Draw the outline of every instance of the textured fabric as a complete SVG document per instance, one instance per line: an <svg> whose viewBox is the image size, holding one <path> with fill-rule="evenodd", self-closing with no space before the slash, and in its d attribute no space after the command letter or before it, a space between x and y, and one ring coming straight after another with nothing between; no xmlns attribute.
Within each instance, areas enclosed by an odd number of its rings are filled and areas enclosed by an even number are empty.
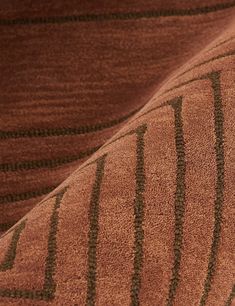
<svg viewBox="0 0 235 306"><path fill-rule="evenodd" d="M221 306L235 305L235 192L235 122L235 1L125 1L120 3L116 1L64 1L54 2L11 0L0 3L0 37L1 41L0 64L0 179L0 305L87 305L110 306L114 305Z"/></svg>

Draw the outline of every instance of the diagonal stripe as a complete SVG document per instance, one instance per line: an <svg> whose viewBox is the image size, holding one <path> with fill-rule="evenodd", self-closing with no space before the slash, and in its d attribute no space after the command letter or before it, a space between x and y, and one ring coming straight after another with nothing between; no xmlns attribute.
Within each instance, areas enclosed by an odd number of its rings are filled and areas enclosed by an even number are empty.
<svg viewBox="0 0 235 306"><path fill-rule="evenodd" d="M222 210L224 199L224 119L222 107L222 101L220 81L220 72L214 72L207 76L210 78L212 86L214 98L214 124L216 140L215 144L216 162L217 175L215 191L214 217L215 221L210 255L209 258L207 275L205 280L203 292L200 302L200 306L205 306L208 295L211 289L213 277L215 272L217 258L217 254L219 246L221 230L222 214Z"/></svg>
<svg viewBox="0 0 235 306"><path fill-rule="evenodd" d="M177 89L184 86L194 82L200 80L207 78L208 78L208 74L205 74L201 75L197 77L190 79L184 82L178 84L168 89L161 93L158 97L160 97L165 94L171 92L169 91L174 91L172 90Z"/></svg>
<svg viewBox="0 0 235 306"><path fill-rule="evenodd" d="M53 185L52 186L48 186L42 189L30 191L22 192L24 193L15 194L11 194L1 195L0 198L0 204L12 203L20 201L28 200L29 199L38 197L44 195L46 195L55 189L58 186ZM102 146L102 148L104 148L121 139L129 135L131 135L135 133L136 132L135 128L134 130L129 130L131 131L124 133L126 134L121 135ZM80 171L97 161L92 160L92 161L87 163L77 170L79 170ZM44 201L45 203L45 200L41 202L41 205Z"/></svg>
<svg viewBox="0 0 235 306"><path fill-rule="evenodd" d="M0 19L0 25L3 26L26 25L41 24L59 24L75 22L90 22L94 21L99 22L113 20L136 20L146 18L154 18L176 16L190 16L210 13L234 7L235 5L235 1L225 3L219 3L213 6L207 6L198 8L161 10L157 11L153 10L152 11L136 12L129 12L94 14L75 15L67 16L38 17L32 18L3 19Z"/></svg>
<svg viewBox="0 0 235 306"><path fill-rule="evenodd" d="M106 155L102 155L96 162L97 166L96 170L95 179L92 189L90 204L89 215L89 219L90 227L88 237L88 256L87 263L88 261L87 282L87 289L86 306L95 306L96 288L96 272L97 260L96 251L98 235L99 227L99 201L100 197L102 180L104 175L104 171L105 161Z"/></svg>
<svg viewBox="0 0 235 306"><path fill-rule="evenodd" d="M235 36L232 36L224 40L219 42L211 47L211 48L207 50L208 52L217 48L218 47L219 47L227 43L228 42L232 42L230 41L234 40Z"/></svg>
<svg viewBox="0 0 235 306"><path fill-rule="evenodd" d="M147 125L141 125L136 131L137 138L136 155L137 160L136 165L136 170L135 174L136 180L136 187L134 205L134 234L135 238L134 247L134 269L132 277L131 290L131 306L139 306L139 294L141 283L141 274L143 258L143 251L144 233L142 225L143 225L144 213L144 199L145 181L144 158L144 135L147 129Z"/></svg>
<svg viewBox="0 0 235 306"><path fill-rule="evenodd" d="M182 108L182 97L178 97L173 100L169 103L172 107L174 111L175 123L175 142L177 158L176 180L175 203L175 227L174 250L174 262L172 272L172 276L169 288L169 291L167 301L167 306L173 305L175 294L179 281L180 276L179 273L181 261L181 253L183 237L183 220L185 208L185 175L186 171L185 152L185 145L183 133Z"/></svg>
<svg viewBox="0 0 235 306"><path fill-rule="evenodd" d="M27 299L50 300L54 298L56 288L56 284L54 278L56 263L57 242L56 240L59 218L58 210L59 210L63 197L68 188L64 187L58 194L54 195L55 201L52 212L50 220L50 228L48 236L48 242L47 255L45 265L45 269L44 282L43 289L36 290L20 289L14 288L12 289L0 288L0 296L3 297L18 299L19 298ZM18 226L14 227L8 233L12 231L17 231Z"/></svg>
<svg viewBox="0 0 235 306"><path fill-rule="evenodd" d="M12 269L15 260L18 242L20 238L21 233L25 227L26 221L27 220L23 220L20 224L15 227L13 235L7 251L3 261L4 262L0 263L0 271L5 271L11 269Z"/></svg>
<svg viewBox="0 0 235 306"><path fill-rule="evenodd" d="M38 128L38 129L25 130L13 131L4 131L0 130L0 139L13 139L17 138L46 137L62 136L66 136L70 135L71 136L83 134L91 133L99 131L110 128L121 123L125 121L136 113L142 108L140 106L139 108L122 117L106 122L102 123L99 123L87 126L82 126L75 128L67 128L63 127L59 128L43 129Z"/></svg>
<svg viewBox="0 0 235 306"><path fill-rule="evenodd" d="M231 292L229 295L229 296L225 304L225 306L231 306L232 304L232 302L235 297L235 285L233 285Z"/></svg>
<svg viewBox="0 0 235 306"><path fill-rule="evenodd" d="M56 288L56 284L53 278L55 273L56 261L57 243L56 239L59 220L59 215L58 211L59 209L64 195L68 188L64 188L62 191L57 194L55 198L55 202L50 220L50 229L48 237L48 253L45 264L45 275L43 288L44 294L44 299L53 299L54 297L55 292Z"/></svg>
<svg viewBox="0 0 235 306"><path fill-rule="evenodd" d="M20 171L25 170L31 170L45 168L53 168L69 163L82 159L89 156L98 150L101 146L97 146L82 152L81 152L76 155L68 156L61 157L52 159L32 160L25 161L13 163L8 163L0 164L0 172Z"/></svg>
<svg viewBox="0 0 235 306"><path fill-rule="evenodd" d="M235 49L232 50L222 54L217 55L209 59L195 65L181 73L176 76L175 78L178 78L191 71L196 68L209 63L214 61L217 60L228 57L233 56L235 55Z"/></svg>

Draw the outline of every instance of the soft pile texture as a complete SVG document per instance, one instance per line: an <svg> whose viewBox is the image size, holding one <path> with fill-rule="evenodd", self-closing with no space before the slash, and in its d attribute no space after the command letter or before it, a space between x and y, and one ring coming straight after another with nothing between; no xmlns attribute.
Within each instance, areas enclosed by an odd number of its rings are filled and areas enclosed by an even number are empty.
<svg viewBox="0 0 235 306"><path fill-rule="evenodd" d="M125 1L50 1L10 0L0 3L0 69L0 252L0 305L12 305L163 306L235 306L235 159L235 1L196 0L178 1L129 0Z"/></svg>

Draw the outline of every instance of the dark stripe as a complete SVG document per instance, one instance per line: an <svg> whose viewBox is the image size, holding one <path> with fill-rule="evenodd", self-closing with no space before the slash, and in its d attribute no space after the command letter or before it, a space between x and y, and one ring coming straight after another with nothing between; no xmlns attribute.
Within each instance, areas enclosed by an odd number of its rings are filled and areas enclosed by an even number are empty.
<svg viewBox="0 0 235 306"><path fill-rule="evenodd" d="M58 211L59 209L64 195L67 190L67 188L65 188L55 196L55 202L50 220L50 228L48 238L48 253L45 264L45 273L43 289L44 293L44 299L48 300L54 298L54 296L56 288L56 284L53 278L55 273L56 261L57 243L56 238L58 226L59 218L59 213Z"/></svg>
<svg viewBox="0 0 235 306"><path fill-rule="evenodd" d="M144 135L148 126L143 125L138 127L136 131L137 140L136 151L136 167L135 176L136 184L134 206L134 235L135 239L134 244L134 263L131 287L131 306L139 306L139 293L141 285L141 273L143 262L143 251L144 233L143 229L144 211L144 201L145 181L144 158Z"/></svg>
<svg viewBox="0 0 235 306"><path fill-rule="evenodd" d="M43 300L47 300L44 296L44 291L42 290L33 291L31 290L12 289L6 288L7 289L0 288L0 297L10 298L17 299L34 299ZM27 305L26 303L22 305ZM35 305L34 303L33 305Z"/></svg>
<svg viewBox="0 0 235 306"><path fill-rule="evenodd" d="M20 162L0 164L0 171L3 172L16 171L29 170L45 168L54 168L64 164L70 163L86 157L89 156L98 150L101 146L97 146L86 151L78 153L78 155L68 156L53 159L33 160Z"/></svg>
<svg viewBox="0 0 235 306"><path fill-rule="evenodd" d="M167 93L173 90L189 84L199 80L203 80L208 78L208 74L204 74L197 77L181 83L164 91L163 93L158 96L158 98ZM169 104L172 99L169 102L169 100L164 101L163 103L155 107L149 109L142 113L140 113L137 117L132 120L129 121L129 124L135 121L143 116L144 116L152 112L164 107L169 106Z"/></svg>
<svg viewBox="0 0 235 306"><path fill-rule="evenodd" d="M13 231L14 231L17 226L18 225L14 225L18 222L17 221L13 223L11 228L11 226L9 226L9 227L5 232L4 231L0 237L1 240L4 236L5 236ZM11 225L10 223L9 225Z"/></svg>
<svg viewBox="0 0 235 306"><path fill-rule="evenodd" d="M4 232L11 228L17 221L14 222L6 223L4 223L0 224L0 232Z"/></svg>
<svg viewBox="0 0 235 306"><path fill-rule="evenodd" d="M228 298L225 304L225 306L231 306L232 304L232 302L235 297L235 285L234 285Z"/></svg>
<svg viewBox="0 0 235 306"><path fill-rule="evenodd" d="M29 130L21 131L0 131L0 139L18 138L33 137L44 137L59 136L76 135L94 132L107 128L111 127L124 121L139 111L143 107L141 107L136 110L132 112L124 117L102 124L98 124L91 126L86 126L75 128L66 128L44 129ZM228 52L214 57L198 64L185 71L178 75L173 79L177 78L194 69L200 66L219 59L224 58L235 55L235 50L233 50ZM198 80L201 78L196 78L182 83L166 90L158 96L160 97L165 94L184 85L188 84L196 80ZM113 124L114 121L119 123Z"/></svg>
<svg viewBox="0 0 235 306"><path fill-rule="evenodd" d="M200 302L200 306L204 306L211 288L216 266L217 256L220 241L221 229L222 215L222 211L224 199L224 125L223 127L224 121L223 111L220 82L220 72L214 72L207 77L210 77L212 85L214 100L214 121L216 141L215 143L216 163L217 175L215 191L214 216L214 226L211 250L209 258L207 275L205 280L203 292Z"/></svg>
<svg viewBox="0 0 235 306"><path fill-rule="evenodd" d="M203 65L219 59L224 58L231 56L234 56L235 54L235 50L232 50L225 53L221 54L220 54L209 59L197 64L181 73L176 76L175 78L178 78L191 71L194 69Z"/></svg>
<svg viewBox="0 0 235 306"><path fill-rule="evenodd" d="M13 268L14 263L16 255L17 246L20 238L21 233L25 227L26 221L27 220L23 220L19 225L15 227L13 235L7 251L2 263L0 263L0 271L5 271Z"/></svg>
<svg viewBox="0 0 235 306"><path fill-rule="evenodd" d="M95 306L96 290L96 274L97 258L96 252L98 235L99 227L99 204L101 189L102 180L104 175L104 171L105 161L106 155L103 155L96 161L97 165L94 183L92 189L90 204L89 215L89 223L90 225L88 237L88 254L87 263L88 267L87 276L87 289L86 306Z"/></svg>
<svg viewBox="0 0 235 306"><path fill-rule="evenodd" d="M228 42L232 41L233 39L234 41L235 36L233 36L229 37L229 38L224 40L224 41L219 42L207 50L208 51L210 51L216 49L216 48L221 46L227 43Z"/></svg>
<svg viewBox="0 0 235 306"><path fill-rule="evenodd" d="M0 196L0 204L3 204L16 202L21 201L28 200L32 198L36 198L40 196L48 194L50 192L56 188L58 186L49 186L38 190L31 191L15 194L9 194Z"/></svg>
<svg viewBox="0 0 235 306"><path fill-rule="evenodd" d="M54 278L56 263L57 242L56 239L57 231L58 227L59 217L58 211L60 207L62 199L67 189L67 187L58 193L59 194L54 195L55 201L52 212L50 220L50 227L48 237L48 242L47 255L45 265L45 269L44 282L43 289L36 290L32 290L24 289L25 290L15 288L11 289L7 288L0 288L0 296L2 297L18 299L18 298L29 299L45 300L47 301L53 299L55 295L56 288L56 284ZM19 225L9 231L14 231L13 238L18 228L22 223L19 224ZM11 253L16 254L16 246L14 245L15 251ZM14 238L14 244L16 239L17 237ZM10 259L12 262L12 254ZM26 220L22 221L26 223ZM12 248L11 244L9 248Z"/></svg>
<svg viewBox="0 0 235 306"><path fill-rule="evenodd" d="M181 261L181 255L183 236L183 222L185 207L185 175L186 171L185 152L185 145L183 133L182 108L182 97L178 97L173 100L169 103L173 108L174 112L175 124L175 142L177 158L176 182L175 201L175 227L174 250L174 263L172 271L172 276L169 288L169 291L167 301L167 305L169 306L173 305L173 302L178 285L180 277L179 273L180 269Z"/></svg>
<svg viewBox="0 0 235 306"><path fill-rule="evenodd" d="M198 67L208 63L219 59L228 57L233 56L235 55L235 50L231 50L231 51L218 55L207 60L197 64L187 70L186 70L180 74L177 75L170 80L172 80L176 79L180 77L190 71ZM157 96L160 97L173 90L188 84L197 80L199 80L205 78L205 75L195 78L191 79L188 81L183 82L164 91L159 95Z"/></svg>
<svg viewBox="0 0 235 306"><path fill-rule="evenodd" d="M206 78L206 76L204 75L202 75L184 82L180 83L179 84L172 87L166 90L157 97L160 97L165 94L170 92L171 91L172 91L181 87L189 84L196 81L201 80Z"/></svg>
<svg viewBox="0 0 235 306"><path fill-rule="evenodd" d="M102 149L112 144L113 143L114 143L119 140L126 137L126 136L133 135L135 132L136 134L136 129L134 129L127 132L128 133L123 134L116 138L105 144L101 147Z"/></svg>
<svg viewBox="0 0 235 306"><path fill-rule="evenodd" d="M18 194L9 194L0 196L0 204L12 203L13 202L28 200L32 198L35 198L40 196L45 195L54 190L57 186L53 185L55 186L49 186L39 190L25 192ZM120 136L115 139L112 140L108 143L101 147L104 148L117 141L127 136L134 134L137 131L134 129ZM94 161L89 162L80 168L79 167L79 171L83 170L83 169L97 161L92 160ZM46 201L42 201L41 204L45 202Z"/></svg>
<svg viewBox="0 0 235 306"><path fill-rule="evenodd" d="M123 12L96 14L73 15L69 16L60 16L42 17L28 18L6 19L0 19L0 25L5 26L23 25L38 24L54 24L52 23L60 24L72 22L99 22L113 20L135 20L145 18L154 18L176 16L190 16L210 13L234 7L235 5L235 1L225 3L219 3L213 6L206 6L197 8L179 9L160 10L158 11L154 10L141 12Z"/></svg>
<svg viewBox="0 0 235 306"><path fill-rule="evenodd" d="M100 131L104 129L110 128L123 122L140 110L142 108L139 108L135 110L124 116L123 117L106 122L102 123L98 123L93 125L86 126L82 126L75 128L61 128L41 129L37 129L13 131L0 131L0 139L9 139L14 138L12 139L18 138L43 137L66 136L70 136L90 133Z"/></svg>
<svg viewBox="0 0 235 306"><path fill-rule="evenodd" d="M49 187L46 188L45 192L41 190L26 192L25 192L21 194L11 194L0 196L0 204L4 203L27 200L28 199L37 197L48 193L53 190L56 186L49 186ZM198 80L202 80L208 78L209 74L202 75L198 77L179 84L163 92L159 97L164 94L175 89L191 83ZM170 102L166 101L165 102L158 106L146 111L146 112L141 114L130 122L131 123L135 121L141 117L147 115L147 114L167 105ZM105 144L100 148L104 148L109 145L126 136L135 133L135 130L132 130L126 133L127 134L122 135L106 144ZM89 163L80 169L81 170L88 165L91 163ZM48 191L47 192L47 188L50 190Z"/></svg>

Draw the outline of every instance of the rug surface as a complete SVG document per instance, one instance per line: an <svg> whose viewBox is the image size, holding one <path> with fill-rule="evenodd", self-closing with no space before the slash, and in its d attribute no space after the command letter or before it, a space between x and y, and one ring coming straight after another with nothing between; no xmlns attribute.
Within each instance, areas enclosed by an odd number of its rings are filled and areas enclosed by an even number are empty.
<svg viewBox="0 0 235 306"><path fill-rule="evenodd" d="M235 306L235 1L204 0L160 1L147 0L105 1L51 1L10 0L0 2L0 180L0 305L10 305L163 306Z"/></svg>

